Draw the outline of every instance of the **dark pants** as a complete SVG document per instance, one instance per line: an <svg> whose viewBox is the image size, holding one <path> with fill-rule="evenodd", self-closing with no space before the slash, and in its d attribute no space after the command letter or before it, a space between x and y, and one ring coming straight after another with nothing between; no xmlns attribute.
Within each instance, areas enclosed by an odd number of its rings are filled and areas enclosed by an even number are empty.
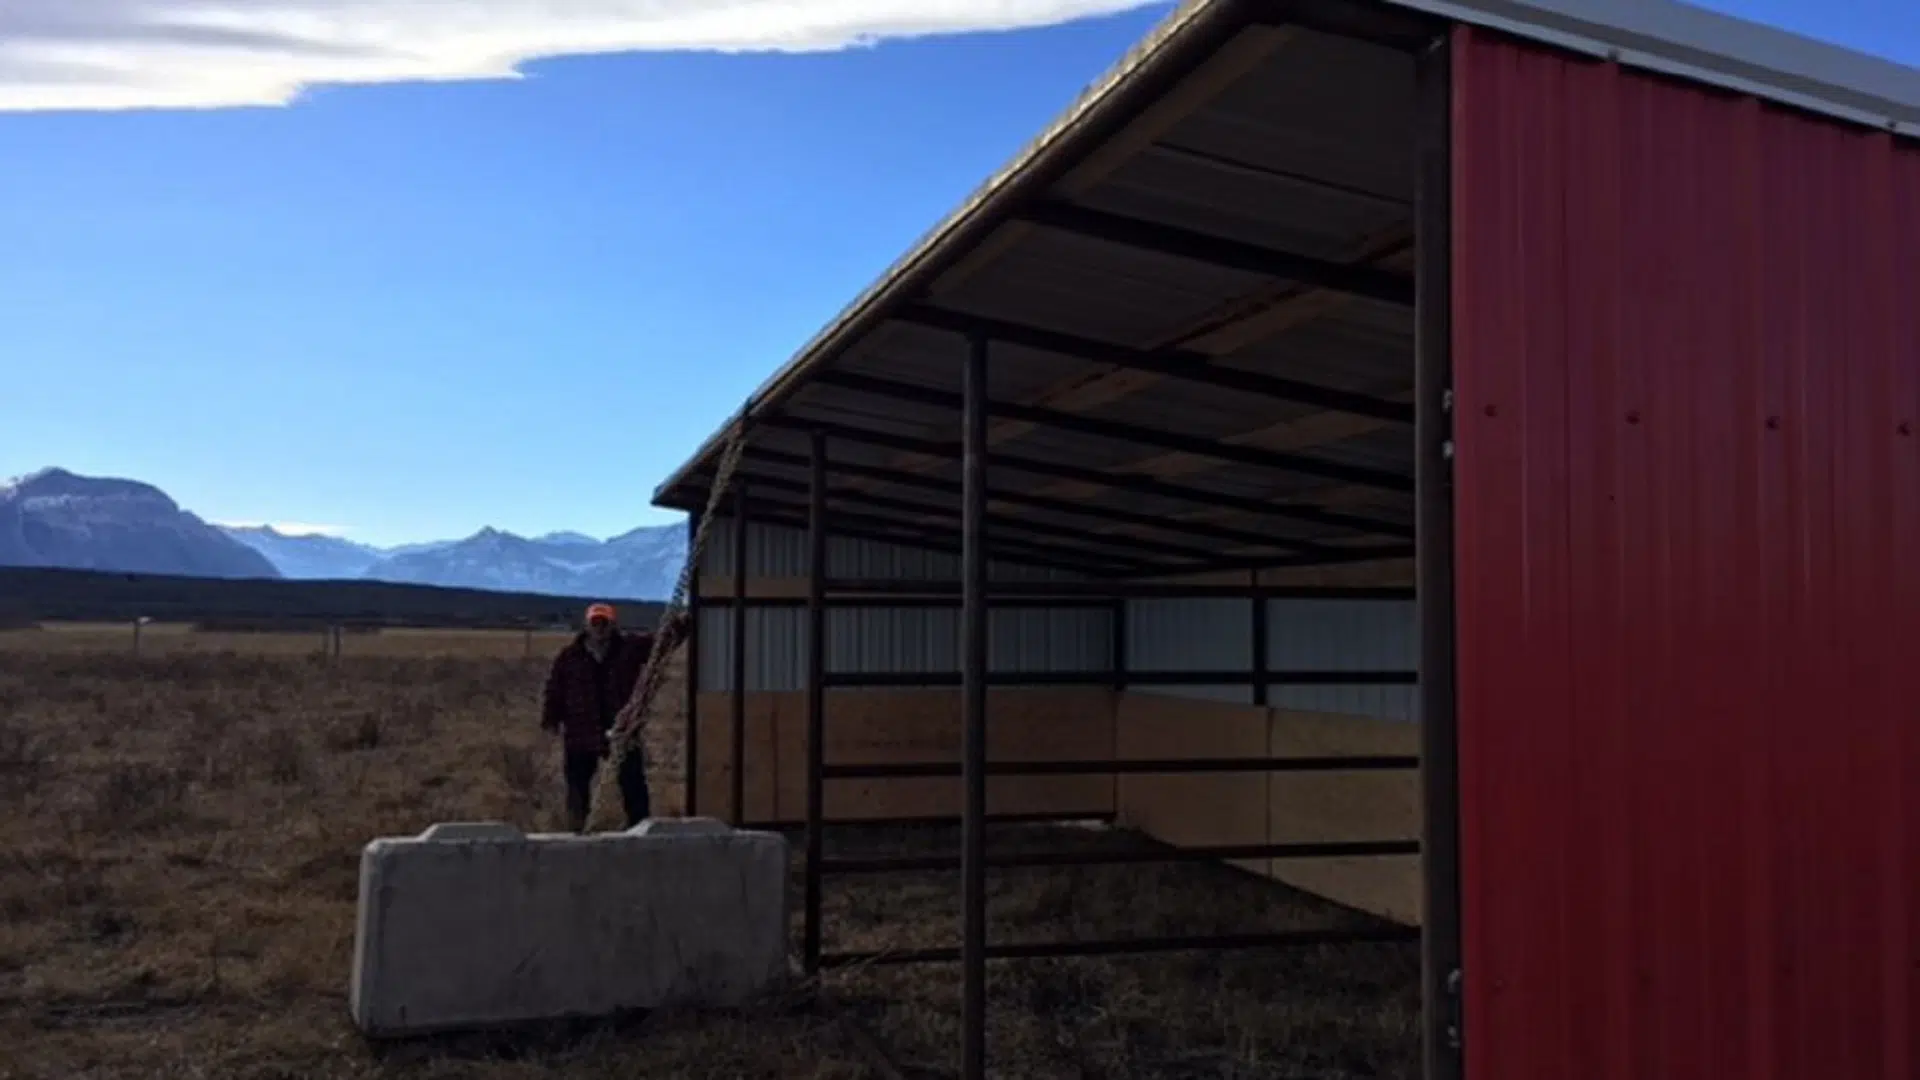
<svg viewBox="0 0 1920 1080"><path fill-rule="evenodd" d="M565 752L564 769L567 791L567 812L575 828L583 828L591 809L591 797L595 778L602 758L598 751L570 750ZM622 759L617 779L629 828L650 816L650 800L645 769L644 755L636 750Z"/></svg>

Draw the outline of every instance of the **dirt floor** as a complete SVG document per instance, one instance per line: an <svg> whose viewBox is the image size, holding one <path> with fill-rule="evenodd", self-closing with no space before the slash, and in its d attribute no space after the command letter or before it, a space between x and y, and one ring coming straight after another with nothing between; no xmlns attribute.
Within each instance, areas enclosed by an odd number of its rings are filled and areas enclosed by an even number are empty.
<svg viewBox="0 0 1920 1080"><path fill-rule="evenodd" d="M369 1048L345 1020L359 848L372 836L414 833L435 820L499 819L538 829L557 825L557 752L534 721L543 659L514 657L514 641L486 649L412 641L330 662L304 651L184 649L135 658L120 649L40 648L31 632L0 638L0 1077L613 1077L886 1077L858 1032L867 1032L907 1076L951 1074L957 1057L958 981L954 966L878 967L835 973L825 985L849 1023L824 1015L805 986L744 1016L653 1016L636 1025ZM1418 963L1414 945L1371 945L1257 953L998 962L991 965L993 1074L1010 1077L1417 1077ZM1225 867L1174 865L1001 871L992 882L993 937L1000 942L1368 924L1365 919ZM956 944L957 873L838 877L825 886L827 948L867 951ZM652 734L656 805L678 808L680 692L670 685ZM835 830L832 853L951 850L957 837L935 831ZM1122 834L1057 828L999 830L995 845L1131 844Z"/></svg>

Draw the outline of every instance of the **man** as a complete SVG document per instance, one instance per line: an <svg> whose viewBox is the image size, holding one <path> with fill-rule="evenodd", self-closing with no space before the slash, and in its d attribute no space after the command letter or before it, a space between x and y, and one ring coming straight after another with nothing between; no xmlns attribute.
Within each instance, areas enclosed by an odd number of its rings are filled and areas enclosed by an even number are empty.
<svg viewBox="0 0 1920 1080"><path fill-rule="evenodd" d="M544 689L542 728L562 735L569 828L584 833L590 812L593 785L600 762L610 754L610 729L631 696L655 647L668 647L684 625L684 612L677 612L666 629L667 643L657 643L652 633L621 631L613 605L597 602L587 608L585 629L555 657ZM630 828L647 817L651 808L643 755L636 746L624 758L616 778Z"/></svg>

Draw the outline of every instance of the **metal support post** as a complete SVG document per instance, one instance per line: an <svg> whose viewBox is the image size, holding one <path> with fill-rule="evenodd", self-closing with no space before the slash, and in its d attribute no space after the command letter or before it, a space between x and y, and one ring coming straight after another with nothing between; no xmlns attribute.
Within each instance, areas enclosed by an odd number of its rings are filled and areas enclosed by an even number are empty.
<svg viewBox="0 0 1920 1080"><path fill-rule="evenodd" d="M736 478L733 546L731 564L731 589L733 601L730 617L730 797L730 822L737 827L744 821L746 694L746 660L748 611L746 584L749 573L748 548L750 536L748 486L743 478Z"/></svg>
<svg viewBox="0 0 1920 1080"><path fill-rule="evenodd" d="M1250 585L1254 587L1249 600L1251 607L1251 645L1252 701L1254 705L1263 707L1269 704L1269 659L1270 601L1258 592L1259 572L1254 570L1250 575Z"/></svg>
<svg viewBox="0 0 1920 1080"><path fill-rule="evenodd" d="M987 750L988 568L986 526L987 496L988 340L978 337L970 340L963 382L962 603L963 805L962 828L962 1080L984 1080L986 1064L986 893L985 822L987 795Z"/></svg>
<svg viewBox="0 0 1920 1080"><path fill-rule="evenodd" d="M1454 526L1450 256L1451 211L1450 34L1442 34L1417 59L1418 138L1415 217L1416 275L1415 351L1416 375L1416 570L1420 644L1419 679L1423 803L1424 933L1422 938L1424 1075L1430 1080L1456 1080L1463 1075L1461 918L1459 878L1458 755L1455 685Z"/></svg>
<svg viewBox="0 0 1920 1080"><path fill-rule="evenodd" d="M827 447L824 435L815 432L810 440L810 492L808 522L809 568L808 576L806 709L807 717L807 755L803 956L804 971L811 976L819 971L821 950L821 885L824 856L824 806L825 656L827 648L825 590L828 574L826 505L827 483Z"/></svg>

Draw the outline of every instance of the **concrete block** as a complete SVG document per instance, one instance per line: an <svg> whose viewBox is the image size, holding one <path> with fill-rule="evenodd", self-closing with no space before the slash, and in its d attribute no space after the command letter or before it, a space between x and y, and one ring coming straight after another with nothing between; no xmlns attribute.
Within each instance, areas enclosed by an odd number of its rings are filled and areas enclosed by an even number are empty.
<svg viewBox="0 0 1920 1080"><path fill-rule="evenodd" d="M640 1008L740 1006L776 987L788 975L787 840L775 833L741 831L698 819L684 823L653 819L621 834L528 834L499 823L443 823L415 837L375 839L363 850L350 1007L355 1024L370 1037L410 1035L566 1018L606 1016Z"/></svg>
<svg viewBox="0 0 1920 1080"><path fill-rule="evenodd" d="M728 824L718 819L706 817L663 819L647 818L634 826L628 831L635 835L697 835L726 833L732 831Z"/></svg>

